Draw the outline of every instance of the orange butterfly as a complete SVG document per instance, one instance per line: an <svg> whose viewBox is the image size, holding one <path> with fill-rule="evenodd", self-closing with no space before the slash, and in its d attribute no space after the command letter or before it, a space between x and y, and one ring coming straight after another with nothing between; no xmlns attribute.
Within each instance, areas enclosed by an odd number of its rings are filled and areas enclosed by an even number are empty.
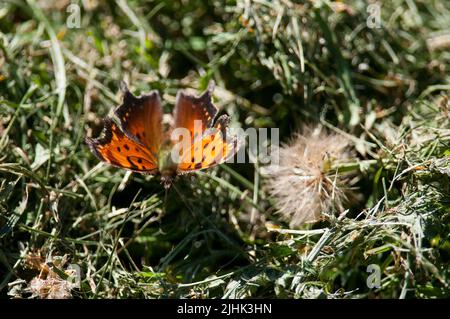
<svg viewBox="0 0 450 319"><path fill-rule="evenodd" d="M105 117L102 136L96 139L86 138L86 142L95 156L101 160L114 166L131 170L136 172L161 175L161 180L166 188L170 186L176 176L202 169L212 167L225 161L236 154L241 143L237 136L231 135L228 129L229 119L227 115L222 115L214 122L218 110L211 101L211 96L214 86L212 82L206 91L199 97L188 94L182 91L178 91L173 116L173 124L163 125L163 111L158 91L152 91L148 94L136 97L123 85L124 96L123 103L113 112L116 119L109 117ZM179 132L188 134L173 134Z"/></svg>

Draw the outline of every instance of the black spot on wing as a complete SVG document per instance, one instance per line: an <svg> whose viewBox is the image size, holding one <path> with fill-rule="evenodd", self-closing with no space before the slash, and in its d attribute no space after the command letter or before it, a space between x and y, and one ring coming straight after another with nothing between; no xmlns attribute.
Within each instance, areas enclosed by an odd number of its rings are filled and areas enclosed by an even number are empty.
<svg viewBox="0 0 450 319"><path fill-rule="evenodd" d="M131 159L131 156L127 156L127 160L129 163L132 169L133 169L137 170L138 168L139 167L135 164L134 163Z"/></svg>
<svg viewBox="0 0 450 319"><path fill-rule="evenodd" d="M138 171L142 171L147 172L147 171L152 172L156 171L157 169L154 168L155 165L144 158L135 156L127 156L127 160L128 162L134 170ZM150 171L149 167L153 167Z"/></svg>

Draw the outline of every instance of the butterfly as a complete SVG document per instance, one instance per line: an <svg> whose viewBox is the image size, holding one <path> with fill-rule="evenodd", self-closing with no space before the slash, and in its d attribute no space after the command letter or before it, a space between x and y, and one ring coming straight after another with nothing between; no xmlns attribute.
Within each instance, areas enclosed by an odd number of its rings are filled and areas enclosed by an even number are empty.
<svg viewBox="0 0 450 319"><path fill-rule="evenodd" d="M112 117L108 116L104 119L104 126L100 137L94 139L87 137L86 142L93 154L100 160L113 166L130 170L136 172L161 176L161 181L166 188L170 187L176 176L215 166L224 162L235 155L241 145L240 138L236 135L232 135L228 127L230 118L225 114L215 120L218 110L212 101L212 94L215 84L211 82L206 91L200 96L191 95L181 90L177 92L176 101L170 123L163 123L163 111L159 92L155 90L137 97L132 94L123 82L122 89L124 93L122 104L116 108Z"/></svg>

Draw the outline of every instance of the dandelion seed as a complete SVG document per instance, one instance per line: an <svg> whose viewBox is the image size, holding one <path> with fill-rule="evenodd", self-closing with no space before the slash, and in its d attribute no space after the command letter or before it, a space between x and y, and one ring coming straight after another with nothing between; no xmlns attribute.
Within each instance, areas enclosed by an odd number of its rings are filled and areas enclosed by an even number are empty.
<svg viewBox="0 0 450 319"><path fill-rule="evenodd" d="M32 293L31 298L50 299L67 299L72 298L71 290L74 288L74 284L62 278L50 268L41 256L37 255L29 255L26 259L28 266L39 271L39 275L33 278L28 285L28 290ZM67 256L60 257L51 257L52 262L55 266L62 267L66 264ZM70 275L70 270L63 271L68 275Z"/></svg>
<svg viewBox="0 0 450 319"><path fill-rule="evenodd" d="M266 177L266 189L275 202L279 212L291 227L297 227L305 223L310 223L321 219L323 212L327 212L333 209L343 210L343 203L346 199L346 186L351 182L348 174L337 173L334 168L335 164L350 157L349 145L347 140L339 135L326 133L321 126L314 128L308 127L304 128L301 133L296 134L290 143L281 147L279 151L280 160L278 165L266 166L263 172Z"/></svg>
<svg viewBox="0 0 450 319"><path fill-rule="evenodd" d="M71 289L71 283L58 277L51 277L44 279L38 278L40 277L36 277L31 280L29 287L33 297L37 297L43 299L67 299L72 298Z"/></svg>

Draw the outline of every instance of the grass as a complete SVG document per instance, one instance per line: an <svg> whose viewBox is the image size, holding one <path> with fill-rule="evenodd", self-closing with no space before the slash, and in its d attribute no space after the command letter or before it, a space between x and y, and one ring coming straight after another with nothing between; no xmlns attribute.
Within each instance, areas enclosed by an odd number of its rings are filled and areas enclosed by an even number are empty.
<svg viewBox="0 0 450 319"><path fill-rule="evenodd" d="M43 272L56 274L64 281L71 264L81 267L81 284L69 291L74 298L248 298L450 298L450 197L449 60L450 4L445 1L398 0L381 3L381 28L367 28L368 1L260 1L86 1L81 7L80 29L66 27L68 1L7 0L0 3L0 296L5 297L46 297L30 289L31 280ZM355 198L343 211L325 211L323 220L293 230L282 217L273 198L269 197L260 165L228 164L179 179L166 194L157 177L129 173L97 162L83 141L85 136L99 136L103 117L122 101L118 83L124 79L135 94L158 88L163 96L165 111L171 111L178 88L204 90L211 79L216 81L215 104L232 118L232 126L280 128L280 141L285 142L306 123L319 124L349 139L355 152L349 162L335 167L337 173L350 169L356 177ZM382 284L377 288L367 287L368 265L378 265Z"/></svg>

